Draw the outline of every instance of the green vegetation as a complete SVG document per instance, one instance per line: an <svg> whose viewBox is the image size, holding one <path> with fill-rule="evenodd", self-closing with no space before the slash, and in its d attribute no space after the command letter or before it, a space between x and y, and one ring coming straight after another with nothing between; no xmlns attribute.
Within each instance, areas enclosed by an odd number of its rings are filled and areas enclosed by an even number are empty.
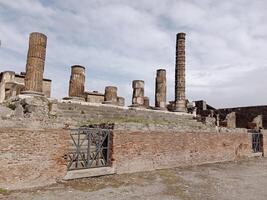
<svg viewBox="0 0 267 200"><path fill-rule="evenodd" d="M4 195L8 194L8 190L4 189L5 188L0 188L0 194Z"/></svg>
<svg viewBox="0 0 267 200"><path fill-rule="evenodd" d="M99 118L91 119L90 119L82 123L81 125L99 124L104 123L110 124L114 123L117 124L132 123L136 123L148 125L149 124L166 125L174 123L173 124L176 122L170 122L166 120L160 119L149 119L142 117L115 117L111 119L104 118L98 119Z"/></svg>

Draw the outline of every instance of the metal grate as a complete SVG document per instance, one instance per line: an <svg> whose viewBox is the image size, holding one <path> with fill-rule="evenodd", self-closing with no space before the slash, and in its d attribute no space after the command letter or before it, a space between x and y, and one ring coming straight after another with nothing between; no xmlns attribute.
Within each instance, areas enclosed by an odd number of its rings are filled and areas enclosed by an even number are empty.
<svg viewBox="0 0 267 200"><path fill-rule="evenodd" d="M67 156L68 170L83 169L110 166L110 143L111 131L110 129L90 128L80 128L78 129L72 129L70 134L72 142L72 146L70 151Z"/></svg>
<svg viewBox="0 0 267 200"><path fill-rule="evenodd" d="M262 142L263 137L261 133L253 133L252 136L252 148L254 153L261 152L262 152L262 148L263 140Z"/></svg>

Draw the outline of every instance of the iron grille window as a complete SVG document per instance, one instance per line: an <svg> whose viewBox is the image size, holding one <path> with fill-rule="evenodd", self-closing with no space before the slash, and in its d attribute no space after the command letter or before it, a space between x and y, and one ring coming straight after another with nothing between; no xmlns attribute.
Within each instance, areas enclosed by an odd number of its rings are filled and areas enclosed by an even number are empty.
<svg viewBox="0 0 267 200"><path fill-rule="evenodd" d="M262 148L263 140L262 142L263 137L261 133L253 133L252 136L252 148L254 153L261 152L262 152Z"/></svg>
<svg viewBox="0 0 267 200"><path fill-rule="evenodd" d="M70 134L72 142L72 146L71 150L67 156L67 163L68 170L92 168L110 166L110 149L109 151L110 144L111 130L107 129L93 128L80 128L78 129L72 129Z"/></svg>

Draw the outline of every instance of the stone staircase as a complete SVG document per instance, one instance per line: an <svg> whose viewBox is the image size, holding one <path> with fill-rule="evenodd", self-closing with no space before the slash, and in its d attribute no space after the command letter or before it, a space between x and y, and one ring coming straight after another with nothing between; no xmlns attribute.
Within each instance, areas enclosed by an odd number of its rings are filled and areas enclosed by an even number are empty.
<svg viewBox="0 0 267 200"><path fill-rule="evenodd" d="M200 122L195 120L192 115L186 114L175 113L163 111L133 109L118 107L103 105L84 105L77 103L64 103L62 102L57 104L57 120L67 123L71 126L75 127L79 127L85 125L105 123L114 123L116 129L129 130L143 130L162 131L160 130L169 131L186 131L209 131L209 129L214 127L209 127Z"/></svg>

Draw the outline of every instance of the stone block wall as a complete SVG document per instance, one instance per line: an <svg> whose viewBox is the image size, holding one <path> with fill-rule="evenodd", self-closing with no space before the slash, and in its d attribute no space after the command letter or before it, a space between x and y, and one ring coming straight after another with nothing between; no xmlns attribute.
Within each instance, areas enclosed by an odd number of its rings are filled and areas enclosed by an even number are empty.
<svg viewBox="0 0 267 200"><path fill-rule="evenodd" d="M196 133L182 133L150 132L127 132L123 131L119 132L115 131L113 137L113 149L114 153L113 156L114 164L117 174L141 171L148 171L157 169L168 168L218 162L230 161L251 156L251 146L249 136L246 132L233 133L229 132L223 133L204 133L200 132Z"/></svg>
<svg viewBox="0 0 267 200"><path fill-rule="evenodd" d="M1 138L0 143L0 188L16 189L41 186L53 183L58 180L61 180L64 176L66 172L66 164L63 156L67 153L69 145L69 136L68 131L61 129L29 129L1 128L0 131Z"/></svg>
<svg viewBox="0 0 267 200"><path fill-rule="evenodd" d="M232 108L218 109L219 112L222 117L232 112L235 112L236 114L236 126L239 128L248 128L248 123L253 121L253 119L259 115L262 115L263 124L263 128L267 129L267 106L263 106L265 105L261 106L257 106L241 107Z"/></svg>

